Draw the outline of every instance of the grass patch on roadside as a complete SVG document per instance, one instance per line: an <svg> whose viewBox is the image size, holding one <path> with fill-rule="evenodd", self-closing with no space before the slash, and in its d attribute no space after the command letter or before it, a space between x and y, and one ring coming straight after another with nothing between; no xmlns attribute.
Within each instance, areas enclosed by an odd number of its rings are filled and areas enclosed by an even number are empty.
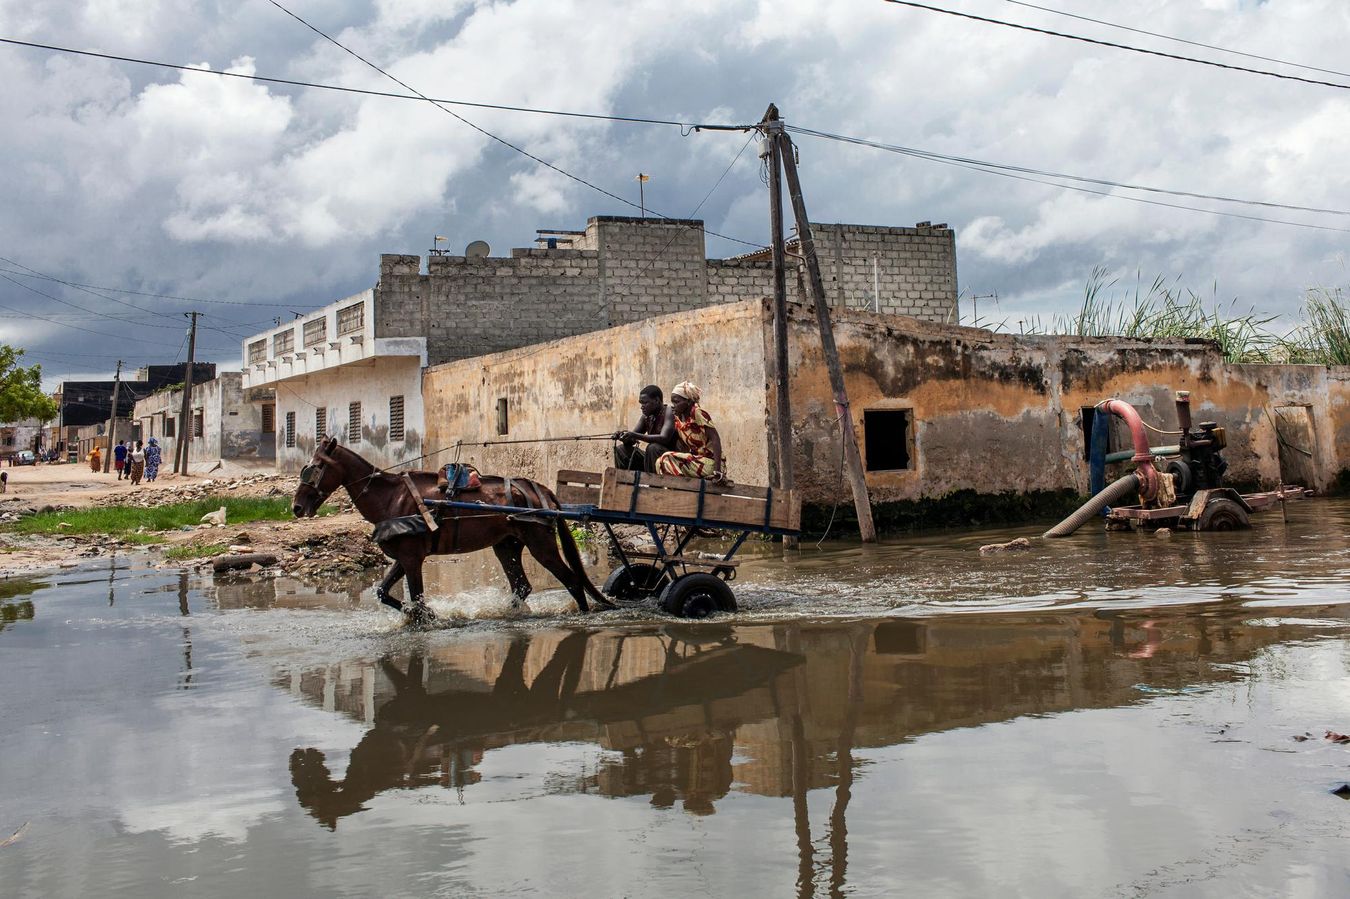
<svg viewBox="0 0 1350 899"><path fill-rule="evenodd" d="M189 560L215 556L227 552L229 548L227 544L217 543L210 543L206 544L190 544L175 546L165 551L164 556L166 560Z"/></svg>
<svg viewBox="0 0 1350 899"><path fill-rule="evenodd" d="M16 534L69 535L107 535L145 543L161 542L155 535L135 533L140 528L150 531L176 530L184 526L197 526L203 516L226 506L227 526L241 525L257 521L278 521L292 519L290 496L262 498L211 498L151 508L120 506L83 509L34 515L5 526L3 531ZM63 522L70 524L66 529L58 526ZM332 514L331 510L321 510L320 514Z"/></svg>

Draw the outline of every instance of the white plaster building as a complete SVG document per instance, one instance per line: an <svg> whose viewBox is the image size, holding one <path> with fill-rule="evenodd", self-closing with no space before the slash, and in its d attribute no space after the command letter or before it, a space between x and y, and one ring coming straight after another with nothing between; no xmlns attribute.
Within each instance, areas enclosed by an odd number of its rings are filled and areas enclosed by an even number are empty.
<svg viewBox="0 0 1350 899"><path fill-rule="evenodd" d="M381 468L420 456L424 431L420 373L427 362L425 337L384 337L376 330L376 290L367 290L248 339L243 343L243 388L246 396L261 389L275 388L274 413L269 417L263 409L264 429L274 426L276 467L281 472L295 472L312 457L318 436L330 434ZM258 406L265 407L273 401L260 399Z"/></svg>

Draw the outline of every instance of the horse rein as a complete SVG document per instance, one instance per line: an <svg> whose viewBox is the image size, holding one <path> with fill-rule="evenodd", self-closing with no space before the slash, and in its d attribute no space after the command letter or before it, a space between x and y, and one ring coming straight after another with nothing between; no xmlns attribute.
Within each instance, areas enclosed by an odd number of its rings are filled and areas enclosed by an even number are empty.
<svg viewBox="0 0 1350 899"><path fill-rule="evenodd" d="M302 484L307 484L317 491L325 473L325 469L329 465L340 467L339 462L320 449L314 456L318 463L304 466L300 473L300 480ZM364 477L366 483L360 494L352 495L353 503L367 492L374 478L381 474L380 470L376 469ZM352 485L363 477L358 475L339 485L352 493ZM324 501L329 497L325 496Z"/></svg>

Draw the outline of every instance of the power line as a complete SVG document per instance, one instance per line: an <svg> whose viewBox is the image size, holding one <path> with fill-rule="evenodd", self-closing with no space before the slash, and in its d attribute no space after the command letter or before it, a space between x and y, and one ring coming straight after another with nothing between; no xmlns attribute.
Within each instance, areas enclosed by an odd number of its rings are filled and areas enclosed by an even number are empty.
<svg viewBox="0 0 1350 899"><path fill-rule="evenodd" d="M905 153L916 158L1017 180L1053 186L1061 189L1167 208L1199 212L1216 216L1229 217L1252 221L1286 225L1323 231L1350 233L1350 228L1345 228L1250 215L1124 195L1108 191L1057 182L1015 173L1011 170L964 161L957 157L947 157L937 154ZM854 139L844 139L844 142L872 146L879 149L890 149L886 146ZM819 132L796 128L791 130L817 137L834 138Z"/></svg>
<svg viewBox="0 0 1350 899"><path fill-rule="evenodd" d="M1303 212L1350 216L1350 211L1337 209L1305 206L1169 189L1077 175L951 155L816 130L799 126L787 125L787 130L812 136L923 158L948 161L993 169L1059 178L1096 185L1200 199Z"/></svg>
<svg viewBox="0 0 1350 899"><path fill-rule="evenodd" d="M417 92L406 94L348 87L330 84L233 72L97 52L7 38L0 38L0 43L69 54L201 74L232 78L258 82L385 98L410 100L465 107L553 116L629 123L674 126L686 131L697 128L713 128L714 124L633 116L603 114L427 97ZM722 126L741 130L742 126Z"/></svg>
<svg viewBox="0 0 1350 899"><path fill-rule="evenodd" d="M286 302L281 303L205 299L147 292L106 286L83 284L39 273L18 263L0 256L0 260L24 268L27 272L18 272L2 269L0 271L61 283L72 287L107 291L125 294L198 303L208 303L228 305L255 306L274 308L287 307L294 304Z"/></svg>
<svg viewBox="0 0 1350 899"><path fill-rule="evenodd" d="M1350 73L1318 67L1241 51L1146 30L1051 8L1019 0L1003 0L1011 4L1138 34L1258 60L1326 74L1350 78Z"/></svg>
<svg viewBox="0 0 1350 899"><path fill-rule="evenodd" d="M1228 64L1117 43L1010 22L1003 20L933 6L908 0L884 0L889 3L1020 30L1092 44L1206 66L1333 88L1350 90L1350 85Z"/></svg>

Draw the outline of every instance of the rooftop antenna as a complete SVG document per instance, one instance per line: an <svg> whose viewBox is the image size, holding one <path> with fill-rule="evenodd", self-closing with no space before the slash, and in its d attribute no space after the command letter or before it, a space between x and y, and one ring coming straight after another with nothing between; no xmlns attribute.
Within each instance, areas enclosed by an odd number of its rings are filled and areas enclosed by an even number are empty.
<svg viewBox="0 0 1350 899"><path fill-rule="evenodd" d="M448 250L440 247L441 243L448 243L449 237L436 235L433 239L433 246L429 251L429 256L444 256L448 254Z"/></svg>
<svg viewBox="0 0 1350 899"><path fill-rule="evenodd" d="M645 208L645 192L644 187L646 182L650 181L651 175L639 172L634 179L639 183L640 197L640 210L642 218L646 219Z"/></svg>

